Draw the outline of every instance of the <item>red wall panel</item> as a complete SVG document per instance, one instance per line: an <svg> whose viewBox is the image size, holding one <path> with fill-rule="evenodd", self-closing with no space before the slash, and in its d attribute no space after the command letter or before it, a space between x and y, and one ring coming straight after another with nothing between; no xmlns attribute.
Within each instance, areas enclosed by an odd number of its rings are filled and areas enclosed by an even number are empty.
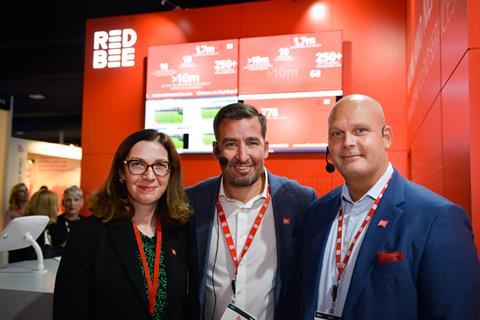
<svg viewBox="0 0 480 320"><path fill-rule="evenodd" d="M408 3L407 30L408 36L406 40L407 44L407 102L408 110L407 114L408 124L408 141L411 143L435 100L439 94L441 87L440 18L440 1L426 1L410 0ZM431 7L425 7L424 4L431 4Z"/></svg>
<svg viewBox="0 0 480 320"><path fill-rule="evenodd" d="M470 139L470 176L471 190L470 194L471 200L471 215L475 236L477 250L480 250L480 166L480 84L480 48L470 50L467 54L469 79L469 95L470 117L469 121L470 127L470 131L469 135Z"/></svg>
<svg viewBox="0 0 480 320"><path fill-rule="evenodd" d="M145 59L148 46L200 41L333 30L343 30L343 45L346 52L343 85L345 94L364 93L375 97L384 105L387 119L394 126L395 140L390 157L402 174L406 175L406 142L405 45L405 1L379 2L375 0L360 1L301 1L277 0L191 10L177 10L167 13L158 13L91 20L87 22L86 35L82 144L83 153L82 172L82 184L87 194L102 182L108 170L111 157L121 140L131 132L143 128L145 85ZM296 153L292 154L271 154L266 164L272 172L289 177L317 189L318 194L323 194L342 182L338 174L328 176L324 170L323 154ZM92 69L93 39L94 31L131 28L139 35L135 47L135 67L114 69ZM182 155L185 185L190 185L202 179L219 173L218 165L211 155ZM315 5L317 12L316 19L311 12Z"/></svg>
<svg viewBox="0 0 480 320"><path fill-rule="evenodd" d="M441 58L442 80L442 87L448 80L448 79L468 48L468 31L467 8L467 1L458 1L445 0L439 1L440 5L441 21L440 27L441 33Z"/></svg>
<svg viewBox="0 0 480 320"><path fill-rule="evenodd" d="M468 25L469 47L474 48L480 48L480 21L479 17L480 7L480 0L467 0L468 21Z"/></svg>
<svg viewBox="0 0 480 320"><path fill-rule="evenodd" d="M442 91L442 130L444 162L444 196L465 208L469 212L471 212L470 195L470 153L469 99L468 66L468 60L464 58L452 74Z"/></svg>
<svg viewBox="0 0 480 320"><path fill-rule="evenodd" d="M442 112L440 99L437 99L428 113L414 138L410 147L410 155L411 177L412 181L422 185L439 194L443 194L443 159L442 136Z"/></svg>
<svg viewBox="0 0 480 320"><path fill-rule="evenodd" d="M478 199L480 192L479 178L480 172L480 130L480 116L478 108L480 104L480 59L477 51L480 43L479 0L441 1L432 1L410 0L408 4L407 17L407 57L408 61L407 84L409 117L408 130L410 153L410 172L414 180L428 186L466 209L472 218L474 231L478 235L480 231L480 203ZM436 99L433 107L430 99ZM477 249L480 242L476 236Z"/></svg>

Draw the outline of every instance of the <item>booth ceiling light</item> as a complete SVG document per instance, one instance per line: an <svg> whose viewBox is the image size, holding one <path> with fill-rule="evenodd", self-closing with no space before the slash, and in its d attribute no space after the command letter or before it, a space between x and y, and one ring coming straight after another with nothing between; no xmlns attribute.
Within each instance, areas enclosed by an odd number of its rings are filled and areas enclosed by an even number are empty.
<svg viewBox="0 0 480 320"><path fill-rule="evenodd" d="M162 6L168 5L175 9L181 9L181 7L173 2L169 0L161 0L161 2L160 2Z"/></svg>
<svg viewBox="0 0 480 320"><path fill-rule="evenodd" d="M46 99L45 95L41 94L29 94L28 97L35 100L42 100Z"/></svg>

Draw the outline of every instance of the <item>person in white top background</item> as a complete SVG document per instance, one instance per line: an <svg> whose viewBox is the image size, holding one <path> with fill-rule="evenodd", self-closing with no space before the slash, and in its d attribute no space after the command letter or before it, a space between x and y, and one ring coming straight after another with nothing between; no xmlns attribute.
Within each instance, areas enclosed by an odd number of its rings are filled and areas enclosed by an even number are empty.
<svg viewBox="0 0 480 320"><path fill-rule="evenodd" d="M294 245L293 231L296 221L309 204L316 198L315 191L288 179L271 174L264 166L264 162L268 155L268 143L265 139L266 135L266 118L251 105L240 103L235 103L221 108L214 120L214 130L216 140L213 144L214 155L220 164L222 175L199 183L186 191L194 211L188 227L192 241L190 260L192 272L191 285L191 298L192 319L218 319L242 316L248 319L274 319L283 286L291 269Z"/></svg>
<svg viewBox="0 0 480 320"><path fill-rule="evenodd" d="M357 319L451 319L478 320L480 305L480 268L469 217L462 208L442 197L402 177L392 166L388 159L387 151L393 140L393 129L386 124L382 106L371 97L357 94L343 97L333 108L328 118L329 134L329 149L333 163L345 180L345 184L337 188L311 204L300 227L295 272L282 309L283 319Z"/></svg>

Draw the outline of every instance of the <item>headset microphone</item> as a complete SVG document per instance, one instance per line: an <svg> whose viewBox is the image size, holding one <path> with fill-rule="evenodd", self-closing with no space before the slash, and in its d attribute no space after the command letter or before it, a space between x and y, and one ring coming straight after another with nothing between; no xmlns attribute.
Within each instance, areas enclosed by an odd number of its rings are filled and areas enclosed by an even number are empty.
<svg viewBox="0 0 480 320"><path fill-rule="evenodd" d="M225 167L223 166L227 166L229 161L228 160L226 157L220 155L220 151L217 145L214 149L214 152L218 159L220 166Z"/></svg>
<svg viewBox="0 0 480 320"><path fill-rule="evenodd" d="M325 170L329 173L333 173L335 170L335 166L331 163L329 162L328 157L329 153L329 149L327 146L325 156L326 165Z"/></svg>
<svg viewBox="0 0 480 320"><path fill-rule="evenodd" d="M218 159L221 166L227 166L229 161L228 160L226 157L220 156L219 155Z"/></svg>

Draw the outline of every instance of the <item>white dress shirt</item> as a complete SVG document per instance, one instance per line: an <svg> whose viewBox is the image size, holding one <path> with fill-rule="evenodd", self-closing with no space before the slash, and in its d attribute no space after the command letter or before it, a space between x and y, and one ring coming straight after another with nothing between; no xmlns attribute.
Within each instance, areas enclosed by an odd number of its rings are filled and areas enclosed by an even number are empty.
<svg viewBox="0 0 480 320"><path fill-rule="evenodd" d="M354 236L357 232L372 206L374 202L393 173L393 168L390 162L385 172L376 183L362 198L355 202L351 199L349 191L346 185L343 185L341 197L342 201L343 222L342 243L341 260L342 262ZM338 213L332 224L326 245L322 262L318 294L317 311L324 313L329 313L332 306L332 288L337 283L338 271L336 265L335 259L338 223ZM370 224L369 224L360 236L352 251L350 258L343 272L343 275L339 285L335 307L333 314L340 317L342 315L350 283L357 257L365 235Z"/></svg>
<svg viewBox="0 0 480 320"><path fill-rule="evenodd" d="M276 241L272 202L271 200L262 221L250 247L240 262L236 279L236 292L233 303L259 320L273 319L274 307L274 294L277 266L277 258ZM209 254L206 285L205 319L221 319L228 303L232 302L233 294L232 281L235 277L235 270L230 251L224 237L223 229L219 225L218 215L215 211ZM219 199L225 214L236 249L237 255L239 259L251 227L267 196L268 180L267 172L265 170L265 186L263 192L246 203L228 198L225 194L222 180L219 193Z"/></svg>

